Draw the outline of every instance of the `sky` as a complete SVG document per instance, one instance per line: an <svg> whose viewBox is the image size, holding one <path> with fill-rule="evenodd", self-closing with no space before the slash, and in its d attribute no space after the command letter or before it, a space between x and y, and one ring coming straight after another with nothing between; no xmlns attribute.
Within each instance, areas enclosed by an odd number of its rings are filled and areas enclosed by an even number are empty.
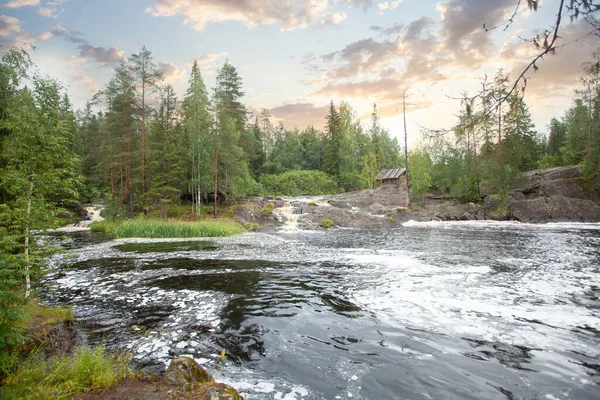
<svg viewBox="0 0 600 400"><path fill-rule="evenodd" d="M530 11L524 3L516 10L518 0L184 0L0 0L0 52L15 46L25 47L41 72L59 80L67 89L75 107L79 108L109 81L117 64L145 46L151 51L157 65L181 97L185 92L193 61L197 60L208 88L213 87L217 71L227 59L237 68L243 82L245 104L252 111L270 110L274 122L281 121L288 128L323 127L329 103L345 101L351 105L357 118L367 124L376 103L382 126L399 139L403 134L402 93L407 92L407 122L410 148L420 143L420 128L441 129L452 127L461 106L458 98L464 93L475 94L486 76L491 79L500 68L514 76L520 72L536 53L529 40L542 29L552 28L560 0L542 0L537 12ZM538 131L545 133L552 117L560 118L570 106L582 72L582 64L591 60L600 43L585 21L567 21L561 27L558 53L537 63L539 71L529 72L525 97ZM513 22L506 23L517 10Z"/></svg>

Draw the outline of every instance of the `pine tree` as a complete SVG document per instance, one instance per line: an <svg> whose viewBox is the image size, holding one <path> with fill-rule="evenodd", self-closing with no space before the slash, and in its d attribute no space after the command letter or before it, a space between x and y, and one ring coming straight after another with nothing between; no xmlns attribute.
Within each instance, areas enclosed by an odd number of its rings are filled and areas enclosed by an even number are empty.
<svg viewBox="0 0 600 400"><path fill-rule="evenodd" d="M341 121L340 116L334 105L333 101L330 102L329 113L326 118L327 121L325 134L326 140L323 167L324 172L332 176L336 179L338 179L340 175L340 149L342 132L341 131Z"/></svg>
<svg viewBox="0 0 600 400"><path fill-rule="evenodd" d="M136 119L135 83L126 63L122 61L116 69L113 77L109 82L104 93L108 107L106 115L106 133L103 145L106 156L104 163L105 172L108 177L111 196L111 205L118 209L121 205L126 205L128 217L133 217L134 213L135 182L134 171L139 164L137 163L138 157L134 157L138 150L135 135L137 128Z"/></svg>
<svg viewBox="0 0 600 400"><path fill-rule="evenodd" d="M139 117L139 128L141 132L141 168L142 202L144 202L147 189L146 168L146 127L148 118L151 111L147 103L148 96L156 89L159 82L163 80L163 75L157 67L153 60L151 52L144 46L139 52L130 56L129 61L131 64L131 71L135 82L137 114Z"/></svg>
<svg viewBox="0 0 600 400"><path fill-rule="evenodd" d="M181 130L177 122L177 100L172 86L167 85L160 89L160 103L158 111L150 125L149 136L149 161L148 165L150 186L149 184L148 198L154 205L160 207L165 221L168 219L168 206L178 199L181 193L181 183L184 179L184 166L181 159L179 134Z"/></svg>
<svg viewBox="0 0 600 400"><path fill-rule="evenodd" d="M240 146L240 137L245 127L246 119L246 108L241 102L242 93L241 88L241 80L236 70L227 60L217 75L216 84L213 100L214 119L213 132L212 163L213 185L214 216L217 217L217 203L219 192L226 196L230 195L236 197L249 190L254 184L248 170L247 155Z"/></svg>
<svg viewBox="0 0 600 400"><path fill-rule="evenodd" d="M200 205L204 196L211 192L212 175L211 170L211 155L213 151L213 144L211 126L211 117L209 111L209 102L206 88L196 60L193 65L188 88L182 106L182 121L185 137L188 141L184 145L188 146L190 160L191 190L194 201L196 214L200 216L201 209Z"/></svg>

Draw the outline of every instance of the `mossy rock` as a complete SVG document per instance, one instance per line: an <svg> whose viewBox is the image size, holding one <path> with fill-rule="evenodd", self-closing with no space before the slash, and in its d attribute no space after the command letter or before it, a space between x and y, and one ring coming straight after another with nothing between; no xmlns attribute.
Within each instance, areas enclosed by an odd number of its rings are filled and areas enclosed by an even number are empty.
<svg viewBox="0 0 600 400"><path fill-rule="evenodd" d="M194 386L193 391L194 397L201 400L245 400L238 393L234 388L228 385L221 383L211 382L213 383L208 383L200 384L196 383L192 384Z"/></svg>
<svg viewBox="0 0 600 400"><path fill-rule="evenodd" d="M191 384L198 382L201 383L213 383L214 381L213 377L194 360L190 357L183 356L179 356L172 361L169 366L163 377L164 382L170 385L183 387L186 388Z"/></svg>
<svg viewBox="0 0 600 400"><path fill-rule="evenodd" d="M144 369L141 370L136 372L135 377L140 380L143 381L152 383L160 381L160 377L154 373L148 370Z"/></svg>

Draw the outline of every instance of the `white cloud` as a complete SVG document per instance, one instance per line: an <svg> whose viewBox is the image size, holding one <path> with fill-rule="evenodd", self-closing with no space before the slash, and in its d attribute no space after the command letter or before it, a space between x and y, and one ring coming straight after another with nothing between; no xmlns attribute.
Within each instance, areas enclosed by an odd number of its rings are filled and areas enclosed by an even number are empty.
<svg viewBox="0 0 600 400"><path fill-rule="evenodd" d="M13 0L3 6L10 8L18 8L28 6L37 6L40 4L40 0Z"/></svg>
<svg viewBox="0 0 600 400"><path fill-rule="evenodd" d="M7 50L13 47L27 47L35 42L36 38L31 35L28 31L22 29L23 21L16 18L2 15L4 16L0 16L0 50L3 51Z"/></svg>
<svg viewBox="0 0 600 400"><path fill-rule="evenodd" d="M185 77L185 70L179 67L173 63L163 62L159 62L159 68L163 74L166 81L170 82L183 80Z"/></svg>
<svg viewBox="0 0 600 400"><path fill-rule="evenodd" d="M84 74L87 66L85 58L70 56L62 62L66 67L67 75L71 84L76 88L83 91L86 98L90 97L99 91L100 87L94 79Z"/></svg>
<svg viewBox="0 0 600 400"><path fill-rule="evenodd" d="M46 41L50 40L53 36L52 32L45 32L41 34L40 33L39 39L42 41Z"/></svg>
<svg viewBox="0 0 600 400"><path fill-rule="evenodd" d="M211 66L215 64L218 60L224 58L228 56L228 52L220 52L222 53L217 53L203 54L193 59L187 64L192 65L194 60L202 67L203 66Z"/></svg>
<svg viewBox="0 0 600 400"><path fill-rule="evenodd" d="M202 1L186 0L155 0L155 7L148 7L145 11L157 17L163 17L184 16L184 24L190 24L196 30L201 31L205 29L207 24L231 21L241 22L250 28L267 25L279 24L282 32L305 28L312 25L325 24L338 24L346 18L346 14L335 9L328 0L253 0L233 1L211 0Z"/></svg>
<svg viewBox="0 0 600 400"><path fill-rule="evenodd" d="M398 7L403 1L404 0L394 0L396 1L378 3L377 6L380 15L383 15L386 10L392 10Z"/></svg>
<svg viewBox="0 0 600 400"><path fill-rule="evenodd" d="M18 34L21 30L21 25L23 22L16 18L7 16L0 16L0 37L6 37L11 35Z"/></svg>
<svg viewBox="0 0 600 400"><path fill-rule="evenodd" d="M58 16L57 10L56 8L48 7L41 7L37 9L37 14L41 16L56 19Z"/></svg>

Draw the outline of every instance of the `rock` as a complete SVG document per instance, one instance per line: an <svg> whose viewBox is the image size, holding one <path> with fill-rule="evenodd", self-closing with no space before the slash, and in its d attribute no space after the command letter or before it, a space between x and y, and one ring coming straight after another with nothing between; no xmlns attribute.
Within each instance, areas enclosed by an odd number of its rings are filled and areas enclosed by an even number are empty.
<svg viewBox="0 0 600 400"><path fill-rule="evenodd" d="M239 395L235 389L230 386L220 383L216 383L205 384L197 390L198 399L203 400L243 400L243 398Z"/></svg>
<svg viewBox="0 0 600 400"><path fill-rule="evenodd" d="M588 197L585 193L580 182L575 179L561 179L557 180L547 181L543 183L543 191L546 196L562 196L572 198L585 199Z"/></svg>
<svg viewBox="0 0 600 400"><path fill-rule="evenodd" d="M369 211L374 214L380 214L378 215L384 214L386 213L386 209L382 204L378 203L374 203L368 207Z"/></svg>
<svg viewBox="0 0 600 400"><path fill-rule="evenodd" d="M511 216L516 220L522 222L544 222L548 220L549 214L547 208L546 199L542 198L537 198L528 200L518 201L513 204Z"/></svg>
<svg viewBox="0 0 600 400"><path fill-rule="evenodd" d="M331 206L336 207L343 209L352 209L352 206L348 203L343 201L331 200L330 199L329 203Z"/></svg>
<svg viewBox="0 0 600 400"><path fill-rule="evenodd" d="M191 357L183 356L179 356L171 362L164 375L163 379L167 384L175 386L186 387L196 382L203 383L207 383L214 382L214 378L195 361Z"/></svg>
<svg viewBox="0 0 600 400"><path fill-rule="evenodd" d="M160 377L154 373L148 370L144 369L142 369L136 373L136 376L139 380L147 382L158 382L160 379Z"/></svg>

